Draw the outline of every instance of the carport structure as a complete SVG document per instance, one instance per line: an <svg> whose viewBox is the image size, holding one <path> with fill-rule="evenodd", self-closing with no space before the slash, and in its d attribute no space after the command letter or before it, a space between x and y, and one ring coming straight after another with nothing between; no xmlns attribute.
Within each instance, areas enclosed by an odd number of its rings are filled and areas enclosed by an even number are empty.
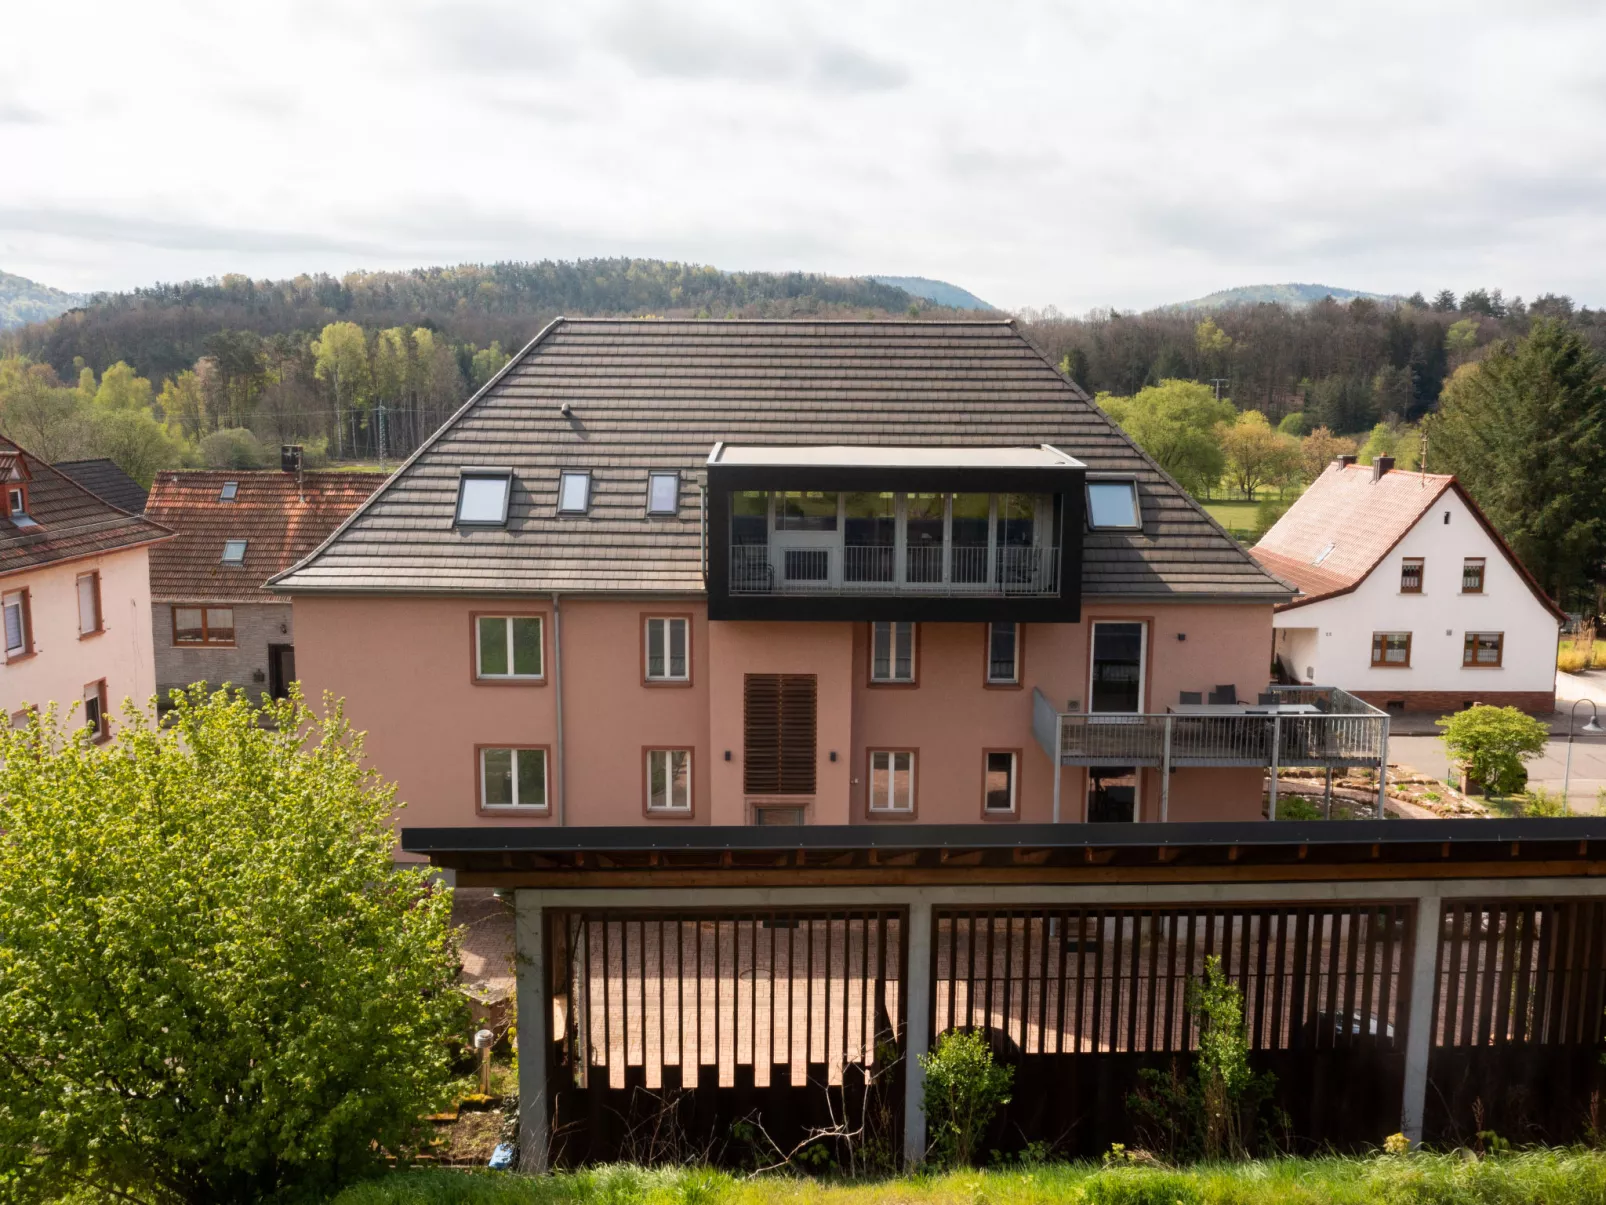
<svg viewBox="0 0 1606 1205"><path fill-rule="evenodd" d="M1606 985L1606 820L1572 819L1002 826L404 829L402 846L452 873L459 885L511 889L516 903L521 1161L527 1169L622 1158L751 1158L755 1141L784 1150L825 1128L877 1137L916 1163L927 1149L919 1057L948 1028L978 1028L1016 1069L1016 1091L990 1142L1005 1149L1044 1140L1064 1154L1091 1155L1136 1138L1125 1102L1145 1068L1185 1067L1198 1036L1187 993L1213 956L1242 990L1253 1064L1274 1075L1296 1145L1365 1147L1398 1130L1417 1140L1451 1143L1487 1127L1520 1140L1566 1141L1587 1125L1590 1096L1606 1087L1600 1065Z"/></svg>

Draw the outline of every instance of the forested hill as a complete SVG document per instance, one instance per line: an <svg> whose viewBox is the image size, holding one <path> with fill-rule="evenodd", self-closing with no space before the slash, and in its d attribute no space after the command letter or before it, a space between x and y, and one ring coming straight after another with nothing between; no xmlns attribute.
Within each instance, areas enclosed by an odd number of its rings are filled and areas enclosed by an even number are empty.
<svg viewBox="0 0 1606 1205"><path fill-rule="evenodd" d="M153 379L183 371L209 352L208 340L220 331L247 331L261 337L317 332L332 322L352 322L367 329L425 326L459 344L519 346L553 316L659 315L663 316L746 317L901 315L932 310L932 303L903 289L868 278L846 278L800 273L728 272L705 266L652 260L617 258L569 262L507 263L299 277L288 281L259 281L240 276L155 286L124 293L94 295L84 308L16 333L16 349L67 374L77 357L97 371L121 361Z"/></svg>
<svg viewBox="0 0 1606 1205"><path fill-rule="evenodd" d="M56 289L13 274L0 271L0 331L50 319L83 301L81 296Z"/></svg>
<svg viewBox="0 0 1606 1205"><path fill-rule="evenodd" d="M1397 302L1405 299L1399 297L1319 284L1283 283L1235 287L1215 292L1202 297L1174 304L1163 308L1184 311L1207 311L1269 303L1281 305L1293 309L1303 308L1330 298L1341 303L1357 299L1381 302Z"/></svg>

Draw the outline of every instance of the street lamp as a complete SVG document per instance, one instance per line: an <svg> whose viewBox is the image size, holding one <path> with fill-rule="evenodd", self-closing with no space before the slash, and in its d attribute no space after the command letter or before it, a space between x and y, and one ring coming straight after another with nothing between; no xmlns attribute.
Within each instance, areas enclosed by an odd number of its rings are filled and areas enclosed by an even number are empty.
<svg viewBox="0 0 1606 1205"><path fill-rule="evenodd" d="M1569 716L1569 728L1563 791L1563 808L1569 810L1568 795L1577 707L1582 703L1589 703L1592 715L1581 730L1584 735L1601 735L1606 733L1600 724L1598 710L1593 700L1580 698L1573 703Z"/></svg>

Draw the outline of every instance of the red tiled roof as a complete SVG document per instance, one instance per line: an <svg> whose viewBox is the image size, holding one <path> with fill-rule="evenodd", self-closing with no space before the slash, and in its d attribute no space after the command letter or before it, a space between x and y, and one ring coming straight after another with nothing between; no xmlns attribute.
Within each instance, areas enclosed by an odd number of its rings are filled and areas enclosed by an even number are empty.
<svg viewBox="0 0 1606 1205"><path fill-rule="evenodd" d="M145 514L179 533L151 556L152 598L158 601L269 601L261 585L312 551L386 479L382 474L346 471L306 471L299 490L295 473L274 471L203 470L159 472L149 494ZM246 540L244 564L230 567L220 563L226 540ZM238 484L234 501L219 500L226 482Z"/></svg>
<svg viewBox="0 0 1606 1205"><path fill-rule="evenodd" d="M1300 606L1351 591L1363 581L1447 490L1456 493L1543 604L1559 617L1561 613L1453 476L1392 469L1375 478L1372 466L1330 464L1250 552L1264 568L1300 589L1301 596L1277 609Z"/></svg>
<svg viewBox="0 0 1606 1205"><path fill-rule="evenodd" d="M0 518L0 576L55 563L118 551L168 539L172 534L162 526L116 508L10 441L0 438L0 468L7 473L19 466L26 475L28 512L36 525L18 525Z"/></svg>

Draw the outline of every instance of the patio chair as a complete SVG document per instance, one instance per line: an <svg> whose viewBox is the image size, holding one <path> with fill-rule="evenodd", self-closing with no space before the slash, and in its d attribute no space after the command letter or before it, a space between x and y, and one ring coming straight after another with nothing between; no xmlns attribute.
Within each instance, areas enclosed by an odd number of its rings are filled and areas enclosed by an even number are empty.
<svg viewBox="0 0 1606 1205"><path fill-rule="evenodd" d="M1279 696L1274 692L1260 692L1257 697L1257 705L1276 705L1279 701Z"/></svg>
<svg viewBox="0 0 1606 1205"><path fill-rule="evenodd" d="M1179 699L1179 703L1184 705L1195 704L1201 704L1203 700L1202 692L1198 691L1187 691L1185 690L1180 692Z"/></svg>
<svg viewBox="0 0 1606 1205"><path fill-rule="evenodd" d="M1235 685L1231 684L1217 686L1209 692L1208 701L1211 705L1225 704L1229 705L1237 703Z"/></svg>

